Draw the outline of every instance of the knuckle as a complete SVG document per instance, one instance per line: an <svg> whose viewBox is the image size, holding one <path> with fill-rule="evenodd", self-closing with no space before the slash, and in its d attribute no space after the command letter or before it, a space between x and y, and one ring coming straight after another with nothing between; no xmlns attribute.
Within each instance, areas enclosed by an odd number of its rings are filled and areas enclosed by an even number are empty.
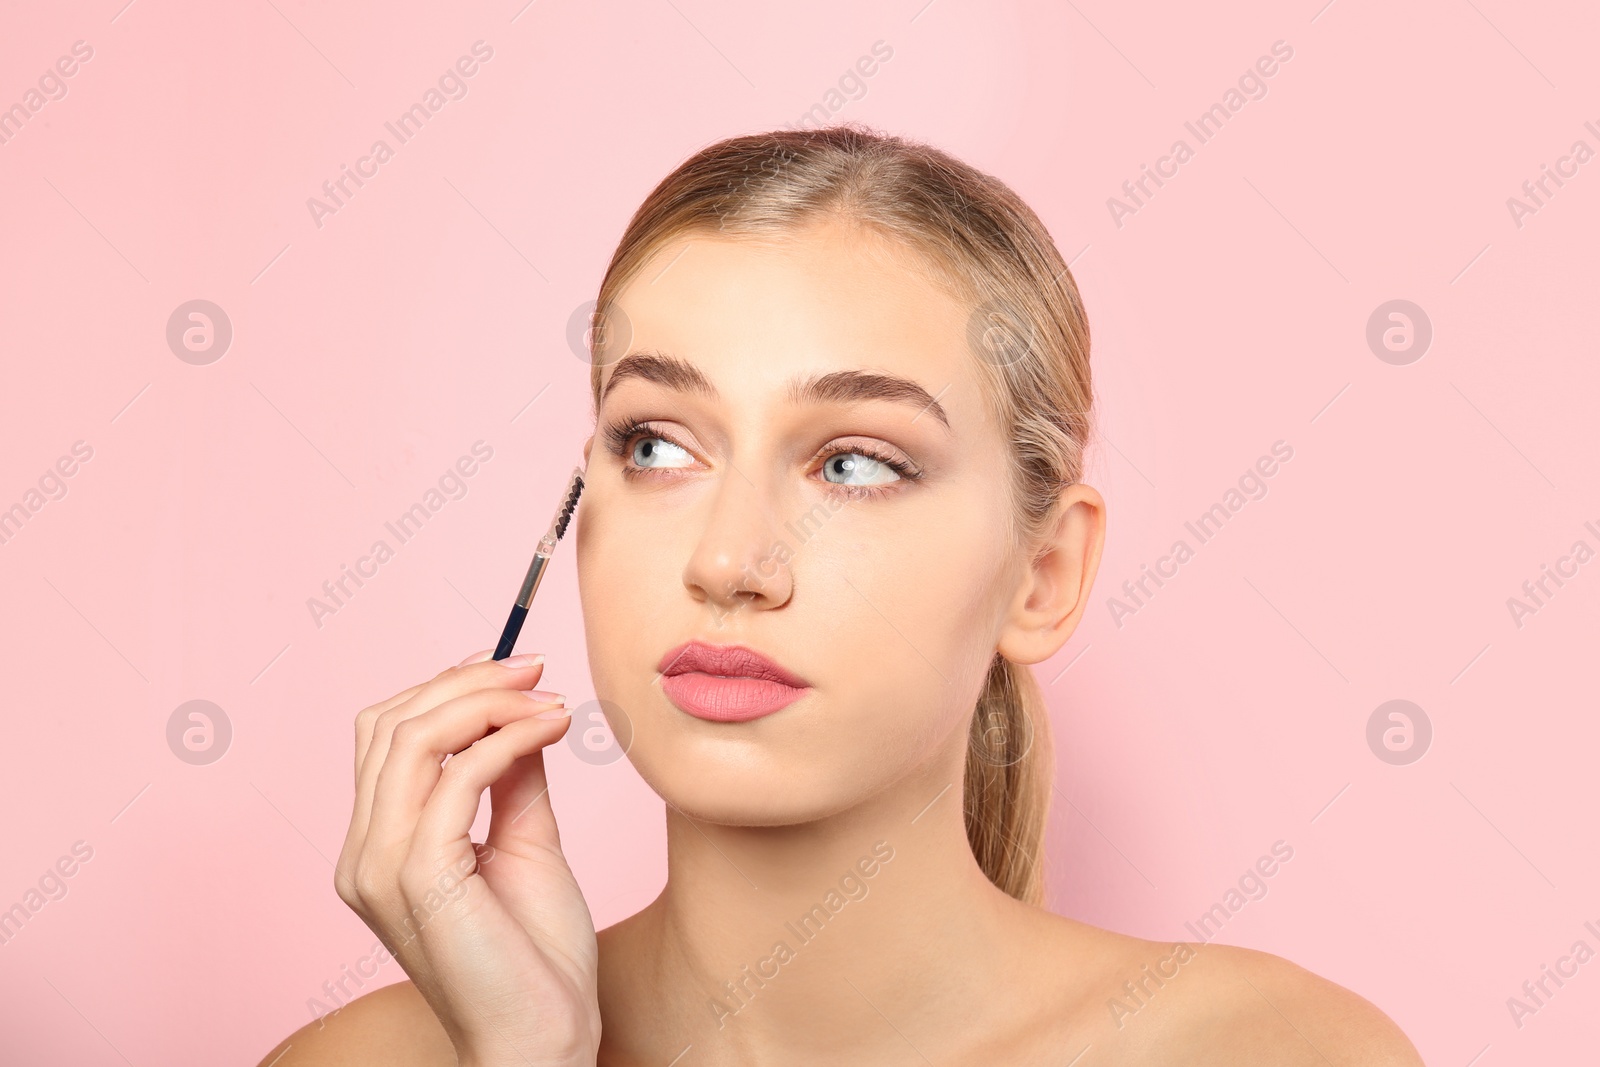
<svg viewBox="0 0 1600 1067"><path fill-rule="evenodd" d="M353 879L354 888L362 901L374 901L380 899L388 889L391 879L386 872L381 872L369 862L357 863Z"/></svg>
<svg viewBox="0 0 1600 1067"><path fill-rule="evenodd" d="M473 755L475 744L454 755L444 763L440 773L440 786L453 786L470 777L478 758Z"/></svg>
<svg viewBox="0 0 1600 1067"><path fill-rule="evenodd" d="M348 875L341 866L335 865L333 872L333 885L336 893L345 904L352 904L353 887L347 890Z"/></svg>
<svg viewBox="0 0 1600 1067"><path fill-rule="evenodd" d="M374 733L377 734L393 730L397 723L403 721L406 715L398 705L378 713L374 722Z"/></svg>
<svg viewBox="0 0 1600 1067"><path fill-rule="evenodd" d="M334 873L334 884L336 893L345 904L353 908L361 903L361 896L348 869L343 866L336 866Z"/></svg>
<svg viewBox="0 0 1600 1067"><path fill-rule="evenodd" d="M421 745L429 733L429 724L420 717L411 717L401 721L393 727L390 742L390 751L403 750L410 750Z"/></svg>

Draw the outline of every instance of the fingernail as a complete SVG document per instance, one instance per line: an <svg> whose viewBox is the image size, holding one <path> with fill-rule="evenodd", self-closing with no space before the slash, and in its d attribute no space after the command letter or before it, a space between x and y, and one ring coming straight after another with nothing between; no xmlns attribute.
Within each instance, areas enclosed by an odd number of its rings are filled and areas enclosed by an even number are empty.
<svg viewBox="0 0 1600 1067"><path fill-rule="evenodd" d="M485 649L467 657L460 662L457 666L463 666L487 660L492 656L494 649Z"/></svg>
<svg viewBox="0 0 1600 1067"><path fill-rule="evenodd" d="M571 709L567 707L562 707L539 713L534 717L542 719L557 719L569 717L572 713Z"/></svg>
<svg viewBox="0 0 1600 1067"><path fill-rule="evenodd" d="M533 690L535 691L525 691L524 695L537 702L556 703L565 703L565 695L546 691Z"/></svg>
<svg viewBox="0 0 1600 1067"><path fill-rule="evenodd" d="M544 654L518 654L499 661L505 667L514 669L533 666L544 662L545 658Z"/></svg>

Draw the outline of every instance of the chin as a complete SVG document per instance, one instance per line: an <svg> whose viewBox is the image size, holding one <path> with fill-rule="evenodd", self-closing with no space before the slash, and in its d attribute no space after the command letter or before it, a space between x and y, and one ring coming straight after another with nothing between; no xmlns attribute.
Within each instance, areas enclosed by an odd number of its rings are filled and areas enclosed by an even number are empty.
<svg viewBox="0 0 1600 1067"><path fill-rule="evenodd" d="M771 778L751 774L750 770L710 769L668 771L663 775L647 772L636 759L635 765L652 789L669 804L693 820L727 826L772 827L804 824L824 817L846 806L836 801L816 801L796 795L793 790L778 787Z"/></svg>
<svg viewBox="0 0 1600 1067"><path fill-rule="evenodd" d="M796 735L793 722L784 722L780 713L742 724L712 723L687 716L658 693L647 721L640 723L628 758L652 790L691 819L729 826L783 826L810 822L837 813L860 801L871 768L856 767L839 751L818 752L811 743L816 731L807 729Z"/></svg>

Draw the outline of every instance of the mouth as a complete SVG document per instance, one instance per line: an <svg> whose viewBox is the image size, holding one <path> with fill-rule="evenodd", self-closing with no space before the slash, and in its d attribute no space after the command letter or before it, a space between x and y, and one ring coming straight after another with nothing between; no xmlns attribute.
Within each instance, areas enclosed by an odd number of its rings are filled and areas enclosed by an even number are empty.
<svg viewBox="0 0 1600 1067"><path fill-rule="evenodd" d="M663 691L679 709L698 718L719 722L744 722L776 712L812 691L808 683L761 653L741 646L720 646L692 640L667 651L658 664Z"/></svg>

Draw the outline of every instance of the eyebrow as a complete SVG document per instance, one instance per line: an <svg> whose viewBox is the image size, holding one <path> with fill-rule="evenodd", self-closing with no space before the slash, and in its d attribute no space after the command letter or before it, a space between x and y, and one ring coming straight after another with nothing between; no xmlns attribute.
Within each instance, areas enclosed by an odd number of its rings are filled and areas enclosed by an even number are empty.
<svg viewBox="0 0 1600 1067"><path fill-rule="evenodd" d="M932 414L949 430L951 426L946 411L928 391L912 380L887 373L852 370L844 370L791 379L786 392L789 402L799 404L880 400L913 405ZM601 402L619 382L632 378L651 381L675 390L694 393L714 402L720 400L720 395L709 379L693 363L660 351L646 350L628 354L617 362L601 393Z"/></svg>

